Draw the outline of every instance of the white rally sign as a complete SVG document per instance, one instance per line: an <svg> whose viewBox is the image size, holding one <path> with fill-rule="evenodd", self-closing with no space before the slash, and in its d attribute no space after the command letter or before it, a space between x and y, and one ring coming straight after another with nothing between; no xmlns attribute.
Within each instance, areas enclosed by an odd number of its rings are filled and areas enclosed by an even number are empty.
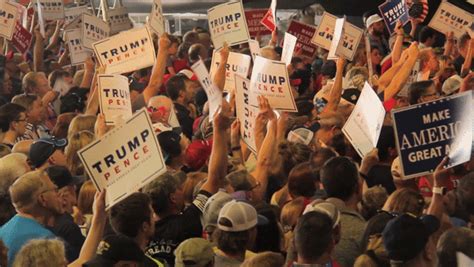
<svg viewBox="0 0 474 267"><path fill-rule="evenodd" d="M287 32L285 32L284 39L283 47L282 51L281 60L283 63L284 61L286 65L289 65L293 56L294 51L297 41L297 37Z"/></svg>
<svg viewBox="0 0 474 267"><path fill-rule="evenodd" d="M110 27L110 35L113 35L133 28L133 24L129 17L127 8L126 7L120 6L118 7L114 7L116 8L106 10L105 14L106 20L108 23Z"/></svg>
<svg viewBox="0 0 474 267"><path fill-rule="evenodd" d="M98 190L107 189L106 208L108 209L131 194L137 191L166 171L166 167L159 144L150 119L146 109L142 109L134 114L135 115L123 124L116 127L110 131L103 137L80 150L78 154L89 176Z"/></svg>
<svg viewBox="0 0 474 267"><path fill-rule="evenodd" d="M237 117L240 122L240 130L242 139L251 151L255 154L257 154L254 132L255 124L255 120L258 114L259 109L250 105L249 103L250 95L250 81L238 75L235 75L235 93L236 109Z"/></svg>
<svg viewBox="0 0 474 267"><path fill-rule="evenodd" d="M226 41L229 46L240 44L246 42L250 39L250 35L247 26L243 7L241 1L235 2L228 2L214 7L208 10L208 19L209 29L215 49L220 49Z"/></svg>
<svg viewBox="0 0 474 267"><path fill-rule="evenodd" d="M101 19L92 15L88 14L82 14L82 39L84 47L89 49L93 49L92 44L109 36L110 32L110 28L108 24Z"/></svg>
<svg viewBox="0 0 474 267"><path fill-rule="evenodd" d="M102 40L93 44L95 53L100 63L100 65L106 67L105 74L119 74L133 71L151 66L155 63L156 57L155 52L150 33L147 27L143 27L144 28L130 30Z"/></svg>
<svg viewBox="0 0 474 267"><path fill-rule="evenodd" d="M287 66L283 62L271 60L258 56L257 55L252 72L250 89L251 93L250 104L255 107L258 107L257 96L262 95L268 99L269 103L274 109L284 111L293 112L297 112L297 109L290 84L288 75Z"/></svg>
<svg viewBox="0 0 474 267"><path fill-rule="evenodd" d="M12 40L13 35L18 17L17 7L7 2L4 3L0 5L0 35L8 40Z"/></svg>
<svg viewBox="0 0 474 267"><path fill-rule="evenodd" d="M432 18L428 26L444 34L449 32L453 32L455 37L459 39L463 34L467 32L474 21L474 15L444 0L440 5L434 16Z"/></svg>
<svg viewBox="0 0 474 267"><path fill-rule="evenodd" d="M328 59L336 59L341 55L342 41L342 37L344 34L344 28L345 18L337 18L336 21L334 29L333 37L331 43L331 44L328 55Z"/></svg>
<svg viewBox="0 0 474 267"><path fill-rule="evenodd" d="M151 29L159 36L161 36L165 31L165 19L164 19L162 7L161 0L154 0L148 23Z"/></svg>
<svg viewBox="0 0 474 267"><path fill-rule="evenodd" d="M107 125L116 125L118 121L126 120L132 116L132 111L128 79L126 76L118 75L98 75L98 83L100 110L104 117Z"/></svg>
<svg viewBox="0 0 474 267"><path fill-rule="evenodd" d="M258 56L260 56L260 45L258 41L257 40L249 39L248 41L250 52L251 50L252 60L256 61L255 60L255 57Z"/></svg>
<svg viewBox="0 0 474 267"><path fill-rule="evenodd" d="M340 54L349 60L352 60L355 54L363 35L363 30L346 21L345 20L344 27L344 33L341 39L342 39L340 51ZM329 51L334 34L337 17L329 13L325 12L323 15L321 22L312 39L311 42Z"/></svg>
<svg viewBox="0 0 474 267"><path fill-rule="evenodd" d="M71 64L74 65L78 65L84 63L88 57L92 56L92 52L89 50L85 49L82 43L81 34L81 29L72 29L70 30L65 30L64 35L65 35L65 39L67 43L69 51L69 55L71 60Z"/></svg>
<svg viewBox="0 0 474 267"><path fill-rule="evenodd" d="M82 14L88 14L92 15L91 9L90 11L88 8L88 6L80 6L78 7L74 7L65 9L65 23L68 24L75 20L78 17L82 16Z"/></svg>
<svg viewBox="0 0 474 267"><path fill-rule="evenodd" d="M250 56L234 52L230 52L229 55L226 66L226 79L224 89L224 91L229 92L233 91L235 85L234 78L235 74L241 75L246 78L249 71L251 60ZM219 65L221 61L220 57L220 53L215 50L212 57L211 70L210 68L211 78L215 74Z"/></svg>
<svg viewBox="0 0 474 267"><path fill-rule="evenodd" d="M222 102L222 92L213 84L211 80L207 69L205 65L201 59L193 65L191 67L193 71L196 75L201 85L205 91L208 98L209 110L209 122L213 119L215 114Z"/></svg>
<svg viewBox="0 0 474 267"><path fill-rule="evenodd" d="M46 20L57 20L64 19L65 15L64 6L63 0L36 0L39 5L41 5L41 9L43 17ZM36 13L37 11L37 5L33 5L35 9Z"/></svg>
<svg viewBox="0 0 474 267"><path fill-rule="evenodd" d="M375 92L367 82L366 82L355 107L342 130L360 156L362 158L370 152L377 144L385 115L385 110L382 103Z"/></svg>

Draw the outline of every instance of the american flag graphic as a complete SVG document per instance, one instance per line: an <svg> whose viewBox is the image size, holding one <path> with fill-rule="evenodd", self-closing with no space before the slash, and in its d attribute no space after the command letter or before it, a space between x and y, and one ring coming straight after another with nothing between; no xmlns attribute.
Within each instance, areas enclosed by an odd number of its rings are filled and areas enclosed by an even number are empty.
<svg viewBox="0 0 474 267"><path fill-rule="evenodd" d="M409 15L414 18L418 18L423 22L428 14L429 9L428 4L428 0L407 0L407 5L409 9Z"/></svg>

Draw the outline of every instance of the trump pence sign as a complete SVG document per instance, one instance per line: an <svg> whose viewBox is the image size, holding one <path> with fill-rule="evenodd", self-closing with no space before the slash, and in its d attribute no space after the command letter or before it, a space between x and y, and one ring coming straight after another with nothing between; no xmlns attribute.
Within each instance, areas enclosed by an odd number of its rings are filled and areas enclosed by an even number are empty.
<svg viewBox="0 0 474 267"><path fill-rule="evenodd" d="M230 46L247 42L250 37L246 21L243 7L241 1L235 2L228 2L214 7L208 10L208 19L209 29L215 49L219 50L225 42Z"/></svg>
<svg viewBox="0 0 474 267"><path fill-rule="evenodd" d="M87 173L93 182L99 192L107 188L106 208L109 208L120 201L141 188L166 171L166 167L159 144L150 119L146 109L142 109L134 114L134 116L121 125L113 129L100 139L93 142L78 152L80 158Z"/></svg>

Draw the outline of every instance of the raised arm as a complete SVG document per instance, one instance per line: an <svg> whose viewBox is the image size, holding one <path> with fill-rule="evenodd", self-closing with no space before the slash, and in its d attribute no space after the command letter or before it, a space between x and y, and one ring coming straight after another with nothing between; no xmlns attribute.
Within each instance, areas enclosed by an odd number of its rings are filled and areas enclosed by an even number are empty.
<svg viewBox="0 0 474 267"><path fill-rule="evenodd" d="M90 87L89 96L87 101L87 105L85 113L87 115L96 115L98 111L99 107L98 85L97 80L98 80L97 75L103 73L103 67L100 67L98 71L97 70L92 81L92 86Z"/></svg>
<svg viewBox="0 0 474 267"><path fill-rule="evenodd" d="M449 56L453 53L454 41L454 33L451 31L446 34L446 41L444 47L444 54L442 55Z"/></svg>
<svg viewBox="0 0 474 267"><path fill-rule="evenodd" d="M407 60L408 56L407 50L403 51L399 60L391 66L388 70L384 72L378 80L378 87L379 91L383 91L390 83L403 65L406 60Z"/></svg>
<svg viewBox="0 0 474 267"><path fill-rule="evenodd" d="M340 101L342 93L342 85L343 77L344 73L345 59L341 57L339 57L336 62L336 72L335 81L328 97L328 103L324 109L323 112L330 111L336 111Z"/></svg>
<svg viewBox="0 0 474 267"><path fill-rule="evenodd" d="M384 102L394 97L402 88L406 82L415 64L418 57L419 51L417 42L413 42L411 46L408 49L408 58L403 64L402 68L396 74L389 85L384 91Z"/></svg>
<svg viewBox="0 0 474 267"><path fill-rule="evenodd" d="M268 176L269 170L272 164L272 155L275 154L275 147L277 131L277 119L275 114L269 105L268 100L264 97L260 96L258 100L259 100L259 104L260 112L265 117L268 122L268 129L258 154L257 159L257 163L255 171L252 174L260 185L254 189L255 194L253 201L259 202L264 200L268 183Z"/></svg>
<svg viewBox="0 0 474 267"><path fill-rule="evenodd" d="M43 70L43 66L44 46L44 37L41 35L39 27L41 27L38 25L40 24L36 25L34 29L35 41L33 53L33 69L36 73Z"/></svg>
<svg viewBox="0 0 474 267"><path fill-rule="evenodd" d="M203 184L202 189L213 194L216 193L222 181L227 173L227 161L229 134L228 136L227 130L231 124L230 118L231 114L229 105L225 99L223 99L220 111L216 113L213 122L213 140L212 151L210 156L208 177L207 181Z"/></svg>
<svg viewBox="0 0 474 267"><path fill-rule="evenodd" d="M466 57L461 69L461 77L465 77L469 72L471 68L472 60L472 58L474 54L474 39L472 38L471 38L468 45L469 45L467 55L466 53Z"/></svg>
<svg viewBox="0 0 474 267"><path fill-rule="evenodd" d="M106 222L105 199L106 193L104 189L102 192L98 192L96 193L93 205L93 215L90 229L88 233L84 243L81 249L80 254L77 260L68 265L68 267L79 267L94 257L96 253L99 243L102 239Z"/></svg>
<svg viewBox="0 0 474 267"><path fill-rule="evenodd" d="M92 58L93 57L88 57L84 63L84 75L82 81L80 85L81 88L90 88L94 77L95 67L95 63Z"/></svg>
<svg viewBox="0 0 474 267"><path fill-rule="evenodd" d="M227 43L225 41L223 48L219 51L220 57L220 61L221 61L215 73L213 73L213 77L212 77L214 85L216 85L222 92L224 89L226 78L226 67L229 54L229 48Z"/></svg>
<svg viewBox="0 0 474 267"><path fill-rule="evenodd" d="M446 155L436 168L433 177L434 183L433 188L439 187L443 187L446 183L449 178L449 170L444 167L449 161L449 159ZM443 195L438 193L433 193L430 204L427 211L427 214L435 216L441 221L444 212Z"/></svg>
<svg viewBox="0 0 474 267"><path fill-rule="evenodd" d="M400 20L396 22L395 30L396 34L396 38L391 55L392 60L392 64L393 64L397 63L400 59L402 52L404 36L404 31L403 26Z"/></svg>
<svg viewBox="0 0 474 267"><path fill-rule="evenodd" d="M159 90L163 83L163 78L166 66L166 62L168 55L168 49L171 43L168 38L167 34L163 34L159 39L159 45L157 54L157 58L154 65L148 86L144 89L143 94L145 103L148 103L149 99L158 94Z"/></svg>
<svg viewBox="0 0 474 267"><path fill-rule="evenodd" d="M50 42L46 48L46 50L52 49L56 47L59 43L60 35L60 31L64 25L64 21L62 20L58 20L56 23L55 30L50 40Z"/></svg>

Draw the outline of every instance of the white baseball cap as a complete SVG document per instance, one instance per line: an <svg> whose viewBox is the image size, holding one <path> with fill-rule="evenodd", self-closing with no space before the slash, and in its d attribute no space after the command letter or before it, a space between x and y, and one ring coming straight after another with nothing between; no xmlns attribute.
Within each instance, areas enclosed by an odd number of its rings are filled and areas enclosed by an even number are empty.
<svg viewBox="0 0 474 267"><path fill-rule="evenodd" d="M442 86L442 92L446 95L450 95L454 93L456 91L460 89L463 79L458 75L454 75L445 80L445 81Z"/></svg>
<svg viewBox="0 0 474 267"><path fill-rule="evenodd" d="M391 167L391 172L393 180L403 181L412 179L414 178L408 178L403 175L401 169L401 164L400 159L401 158L397 157L393 160Z"/></svg>
<svg viewBox="0 0 474 267"><path fill-rule="evenodd" d="M340 221L340 212L334 204L329 202L320 202L316 200L306 206L303 212L303 215L307 213L315 211L318 212L326 214L330 217L333 223L333 228L334 228L339 225Z"/></svg>
<svg viewBox="0 0 474 267"><path fill-rule="evenodd" d="M366 23L366 28L368 28L373 24L375 23L383 20L378 14L374 14L367 18Z"/></svg>
<svg viewBox="0 0 474 267"><path fill-rule="evenodd" d="M265 223L263 217L264 216L258 216L255 208L251 205L247 203L233 200L224 205L219 213L218 221L217 225L219 229L224 231L231 232L238 232L248 230L254 227L258 224L263 224L268 223L268 219ZM222 219L226 219L229 223L225 223Z"/></svg>

